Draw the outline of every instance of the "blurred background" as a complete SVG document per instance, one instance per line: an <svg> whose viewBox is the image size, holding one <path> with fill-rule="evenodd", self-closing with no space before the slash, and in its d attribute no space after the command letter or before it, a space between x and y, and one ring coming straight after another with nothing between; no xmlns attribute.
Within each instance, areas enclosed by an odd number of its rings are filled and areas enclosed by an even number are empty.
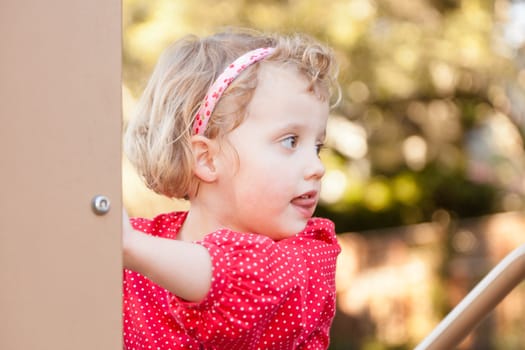
<svg viewBox="0 0 525 350"><path fill-rule="evenodd" d="M508 253L525 241L525 177L525 154L523 145L525 126L525 2L505 0L222 0L123 0L123 96L125 121L132 115L134 106L161 52L168 44L186 34L207 35L228 26L239 26L279 32L305 32L327 43L334 48L339 61L343 100L333 111L328 125L327 147L321 154L327 169L317 215L334 220L343 250L337 264L338 309L332 330L331 349L411 349L429 333L433 328L492 267ZM460 344L460 349L525 349L525 289L522 283ZM147 191L124 158L124 201L131 215L151 217L162 212L187 208L185 201L163 198Z"/></svg>

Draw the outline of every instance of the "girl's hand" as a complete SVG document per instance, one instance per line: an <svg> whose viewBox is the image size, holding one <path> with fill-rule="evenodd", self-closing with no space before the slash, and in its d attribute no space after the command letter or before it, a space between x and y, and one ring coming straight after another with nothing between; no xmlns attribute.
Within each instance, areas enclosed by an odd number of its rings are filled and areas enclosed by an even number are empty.
<svg viewBox="0 0 525 350"><path fill-rule="evenodd" d="M125 268L129 268L129 251L132 239L138 232L135 231L132 226L127 212L125 208L123 208L122 221L122 237L123 259L123 263Z"/></svg>
<svg viewBox="0 0 525 350"><path fill-rule="evenodd" d="M133 231L133 229L130 222L128 214L125 208L123 208L123 214L122 218L123 222L122 229L123 227L123 233L122 235L124 243L126 242L126 241L132 233Z"/></svg>

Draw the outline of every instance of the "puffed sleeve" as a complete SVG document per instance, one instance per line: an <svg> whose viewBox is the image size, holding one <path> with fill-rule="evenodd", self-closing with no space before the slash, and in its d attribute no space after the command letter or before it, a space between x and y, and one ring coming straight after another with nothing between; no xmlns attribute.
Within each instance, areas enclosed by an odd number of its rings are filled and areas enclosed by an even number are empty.
<svg viewBox="0 0 525 350"><path fill-rule="evenodd" d="M286 249L267 237L260 235L232 232L228 230L220 230L205 237L203 241L197 242L207 248L210 254L213 268L211 288L204 300L198 303L186 302L172 294L168 295L169 307L173 317L189 334L205 344L212 343L219 348L233 347L238 348L253 348L271 323L274 316L280 310L283 300L289 300L291 295L295 293L296 304L300 305L300 291L306 282L300 277L305 266L298 249ZM291 336L299 331L298 326L287 329Z"/></svg>

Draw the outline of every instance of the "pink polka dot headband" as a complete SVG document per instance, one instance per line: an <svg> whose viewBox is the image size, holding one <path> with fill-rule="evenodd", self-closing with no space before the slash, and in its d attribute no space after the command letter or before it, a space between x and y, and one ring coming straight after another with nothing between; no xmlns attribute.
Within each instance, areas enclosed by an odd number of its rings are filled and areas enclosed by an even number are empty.
<svg viewBox="0 0 525 350"><path fill-rule="evenodd" d="M211 115L217 103L224 92L227 88L239 74L251 65L263 59L272 53L276 49L269 47L265 48L259 48L248 52L238 58L224 70L215 81L208 91L201 106L195 116L193 127L193 133L196 135L202 135L205 131Z"/></svg>

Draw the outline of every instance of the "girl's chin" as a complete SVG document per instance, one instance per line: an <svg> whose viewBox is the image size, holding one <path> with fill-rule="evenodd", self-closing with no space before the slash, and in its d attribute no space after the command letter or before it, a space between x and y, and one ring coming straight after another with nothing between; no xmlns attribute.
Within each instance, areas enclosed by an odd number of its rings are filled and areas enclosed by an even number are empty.
<svg viewBox="0 0 525 350"><path fill-rule="evenodd" d="M305 228L308 220L304 219L306 220L297 220L292 224L289 225L280 232L279 233L275 233L272 238L275 240L280 240L292 237L303 231Z"/></svg>

